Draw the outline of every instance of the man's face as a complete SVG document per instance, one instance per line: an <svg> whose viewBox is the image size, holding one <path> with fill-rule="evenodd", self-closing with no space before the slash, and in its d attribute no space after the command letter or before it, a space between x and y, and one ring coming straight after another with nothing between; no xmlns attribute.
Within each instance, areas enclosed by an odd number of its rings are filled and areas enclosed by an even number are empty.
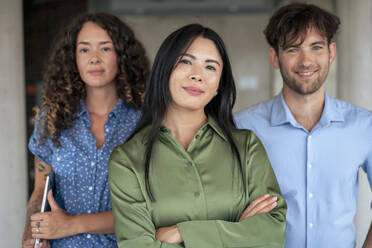
<svg viewBox="0 0 372 248"><path fill-rule="evenodd" d="M289 88L289 90L302 95L308 95L317 92L323 85L326 79L329 69L335 58L336 54L336 44L333 42L329 45L326 38L320 35L318 31L314 29L309 29L303 42L301 44L299 39L295 44L292 44L285 48L279 47L278 56L272 47L270 51L270 58L271 62L275 68L279 68L284 82L283 88Z"/></svg>

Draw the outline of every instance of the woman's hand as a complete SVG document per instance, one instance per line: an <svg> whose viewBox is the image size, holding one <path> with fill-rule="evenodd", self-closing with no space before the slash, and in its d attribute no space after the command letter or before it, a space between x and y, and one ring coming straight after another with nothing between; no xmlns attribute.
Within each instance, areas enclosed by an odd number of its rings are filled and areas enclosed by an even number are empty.
<svg viewBox="0 0 372 248"><path fill-rule="evenodd" d="M156 240L160 241L161 242L165 242L171 244L175 244L182 243L183 241L178 229L179 228L175 225L167 227L165 227L156 229L156 233L155 236Z"/></svg>
<svg viewBox="0 0 372 248"><path fill-rule="evenodd" d="M269 194L265 194L252 201L242 214L239 220L240 221L244 220L245 218L253 216L261 213L268 212L269 212L277 206L277 197L272 197L271 198Z"/></svg>
<svg viewBox="0 0 372 248"><path fill-rule="evenodd" d="M26 238L23 240L23 244L22 247L25 248L34 248L34 244L36 240L32 238ZM49 242L46 240L42 240L42 242L36 247L39 248L50 248Z"/></svg>
<svg viewBox="0 0 372 248"><path fill-rule="evenodd" d="M47 197L49 204L51 207L51 211L43 213L38 213L31 216L32 238L51 239L56 239L74 235L75 233L72 223L73 216L71 216L61 209L54 199L51 191L49 191Z"/></svg>

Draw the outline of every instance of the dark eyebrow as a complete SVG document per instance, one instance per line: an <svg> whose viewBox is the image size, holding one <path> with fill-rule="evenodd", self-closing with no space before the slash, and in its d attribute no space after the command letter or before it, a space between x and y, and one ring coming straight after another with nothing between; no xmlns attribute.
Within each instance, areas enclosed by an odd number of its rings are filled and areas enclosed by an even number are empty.
<svg viewBox="0 0 372 248"><path fill-rule="evenodd" d="M220 65L221 64L217 61L212 59L208 59L207 61L206 59L206 62L211 63L216 63L219 67Z"/></svg>
<svg viewBox="0 0 372 248"><path fill-rule="evenodd" d="M326 43L325 41L317 41L310 44L313 46L314 45L324 45L325 47Z"/></svg>
<svg viewBox="0 0 372 248"><path fill-rule="evenodd" d="M195 60L196 58L196 57L192 55L187 53L184 53L179 56L180 57L189 57Z"/></svg>
<svg viewBox="0 0 372 248"><path fill-rule="evenodd" d="M182 54L181 53L180 57L189 57L195 60L196 58L196 57L190 54L186 53ZM211 59L207 59L206 62L209 63L215 63L220 66L220 63L218 61Z"/></svg>
<svg viewBox="0 0 372 248"><path fill-rule="evenodd" d="M98 45L111 44L113 43L110 41L103 41L98 43L100 44ZM90 42L89 42L82 41L77 44L80 45L78 44L86 45L90 45Z"/></svg>

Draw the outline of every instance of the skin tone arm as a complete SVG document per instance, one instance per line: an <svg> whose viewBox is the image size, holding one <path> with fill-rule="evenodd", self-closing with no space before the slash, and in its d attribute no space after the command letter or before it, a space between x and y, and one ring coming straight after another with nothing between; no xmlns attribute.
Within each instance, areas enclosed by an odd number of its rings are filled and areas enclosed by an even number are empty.
<svg viewBox="0 0 372 248"><path fill-rule="evenodd" d="M51 167L36 157L35 162L37 172L35 174L35 188L29 203L27 220L29 222L26 226L24 236L24 243L32 246L35 238L48 239L55 239L75 235L81 233L91 233L95 234L104 233L114 233L113 216L111 211L101 212L103 213L77 215L73 216L70 215L58 206L53 197L52 192L48 192L48 201L51 207L51 212L39 213L41 205L42 198L45 180L45 176L51 172Z"/></svg>
<svg viewBox="0 0 372 248"><path fill-rule="evenodd" d="M240 222L246 218L266 212L269 212L276 207L277 203L277 197L271 197L267 194L265 194L252 201L248 207L244 211L241 216L239 220ZM172 244L182 243L183 241L178 229L176 225L173 225L168 227L158 228L155 235L156 240ZM367 246L362 248L371 248Z"/></svg>
<svg viewBox="0 0 372 248"><path fill-rule="evenodd" d="M35 179L34 188L33 192L31 196L27 207L26 222L25 228L22 241L24 248L29 247L33 247L35 241L32 237L31 227L30 222L30 218L32 214L40 212L43 194L46 177L51 171L51 167L44 163L39 158L35 157L34 163L35 167Z"/></svg>
<svg viewBox="0 0 372 248"><path fill-rule="evenodd" d="M110 233L114 233L113 222L113 217L111 211L93 214L87 214L71 216L57 205L53 197L51 190L48 193L48 201L51 207L51 211L49 212L35 214L31 216L32 235L34 238L51 239L56 239L83 233L94 233L92 234ZM37 223L40 222L39 232L37 232Z"/></svg>
<svg viewBox="0 0 372 248"><path fill-rule="evenodd" d="M368 234L367 235L366 239L364 243L363 248L372 248L372 223L371 223Z"/></svg>

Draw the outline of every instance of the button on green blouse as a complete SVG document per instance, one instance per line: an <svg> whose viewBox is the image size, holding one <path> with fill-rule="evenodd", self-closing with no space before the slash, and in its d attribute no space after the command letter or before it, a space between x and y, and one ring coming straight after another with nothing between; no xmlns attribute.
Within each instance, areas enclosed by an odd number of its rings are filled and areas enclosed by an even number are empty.
<svg viewBox="0 0 372 248"><path fill-rule="evenodd" d="M144 164L146 141L150 130L149 126L142 130L126 143L115 148L111 156L109 164L109 180L117 241L120 248L171 247L203 248L234 247L282 247L285 239L285 226L286 204L281 194L277 181L262 144L252 131L244 130L232 130L232 134L238 147L243 165L243 178L238 167L238 161L233 154L227 139L214 120L210 117L208 122L199 130L186 150L174 139L169 129L162 126L158 140L154 143L150 172L150 185L155 201L151 202L145 188L145 171ZM264 213L238 221L242 213L251 201L264 194L278 197L278 206L269 213ZM155 232L157 228L169 226L177 224L184 243L180 244L171 244L159 242L155 238Z"/></svg>

